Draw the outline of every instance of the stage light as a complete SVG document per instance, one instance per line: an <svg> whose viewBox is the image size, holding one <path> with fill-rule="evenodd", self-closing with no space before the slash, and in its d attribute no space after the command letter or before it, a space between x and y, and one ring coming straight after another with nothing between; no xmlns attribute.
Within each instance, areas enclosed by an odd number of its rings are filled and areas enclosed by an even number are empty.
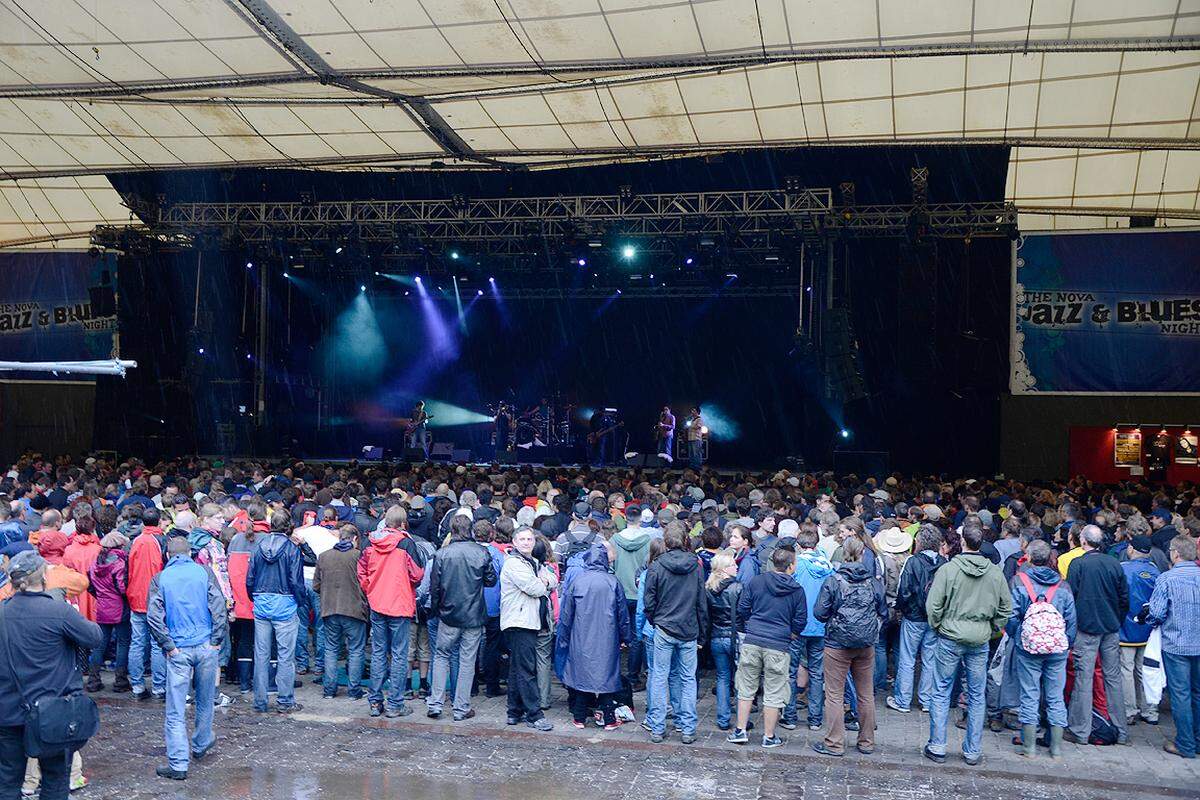
<svg viewBox="0 0 1200 800"><path fill-rule="evenodd" d="M701 434L704 435L708 435L709 431L708 427L706 426L701 426Z"/></svg>
<svg viewBox="0 0 1200 800"><path fill-rule="evenodd" d="M286 278L284 279L288 279L290 278L290 274L289 273L285 271L282 276Z"/></svg>
<svg viewBox="0 0 1200 800"><path fill-rule="evenodd" d="M247 353L245 357L248 360L252 359L252 355L249 353Z"/></svg>
<svg viewBox="0 0 1200 800"><path fill-rule="evenodd" d="M488 279L489 283L495 284L495 280L494 277L489 277Z"/></svg>
<svg viewBox="0 0 1200 800"><path fill-rule="evenodd" d="M805 290L806 292L811 293L812 289L812 287L811 286L807 286Z"/></svg>
<svg viewBox="0 0 1200 800"><path fill-rule="evenodd" d="M616 291L617 296L618 295L622 294L621 288L620 290L619 287Z"/></svg>
<svg viewBox="0 0 1200 800"><path fill-rule="evenodd" d="M694 259L690 257L689 257L685 259L685 264L689 266L693 264Z"/></svg>
<svg viewBox="0 0 1200 800"><path fill-rule="evenodd" d="M580 257L577 261L577 265L581 267L586 267L587 263L586 259Z"/></svg>
<svg viewBox="0 0 1200 800"><path fill-rule="evenodd" d="M702 432L706 426L712 441L734 441L740 437L740 425L719 406L712 403L702 403L703 423Z"/></svg>
<svg viewBox="0 0 1200 800"><path fill-rule="evenodd" d="M365 292L367 287L366 287L365 284L361 285L360 286L360 292Z"/></svg>
<svg viewBox="0 0 1200 800"><path fill-rule="evenodd" d="M493 416L479 413L465 408L436 400L426 400L426 409L432 417L427 427L434 428L479 424L489 424L493 422Z"/></svg>
<svg viewBox="0 0 1200 800"><path fill-rule="evenodd" d="M380 276L380 272L379 271L375 271L374 274L376 276Z"/></svg>
<svg viewBox="0 0 1200 800"><path fill-rule="evenodd" d="M407 290L404 291L404 296L410 296L410 292Z"/></svg>
<svg viewBox="0 0 1200 800"><path fill-rule="evenodd" d="M450 254L450 258L453 260L458 260L460 256L458 252L456 251L451 251Z"/></svg>
<svg viewBox="0 0 1200 800"><path fill-rule="evenodd" d="M481 290L477 290L477 296L481 296L483 295L483 291Z"/></svg>
<svg viewBox="0 0 1200 800"><path fill-rule="evenodd" d="M202 347L198 349L198 354L203 355L205 352L205 348Z"/></svg>
<svg viewBox="0 0 1200 800"><path fill-rule="evenodd" d="M632 245L626 244L621 249L621 255L626 260L632 260L636 254L636 248Z"/></svg>
<svg viewBox="0 0 1200 800"><path fill-rule="evenodd" d="M335 250L335 254L340 254L344 251L342 246L338 246Z"/></svg>
<svg viewBox="0 0 1200 800"><path fill-rule="evenodd" d="M417 284L421 284L423 279L419 276L415 276L415 281Z"/></svg>
<svg viewBox="0 0 1200 800"><path fill-rule="evenodd" d="M733 279L737 279L739 274L735 273L726 273L725 277L732 280Z"/></svg>
<svg viewBox="0 0 1200 800"><path fill-rule="evenodd" d="M253 267L253 263L248 261L245 266L246 266L246 269L252 269Z"/></svg>
<svg viewBox="0 0 1200 800"><path fill-rule="evenodd" d="M843 428L839 430L839 434L842 439L846 439L850 438L851 432L847 429Z"/></svg>

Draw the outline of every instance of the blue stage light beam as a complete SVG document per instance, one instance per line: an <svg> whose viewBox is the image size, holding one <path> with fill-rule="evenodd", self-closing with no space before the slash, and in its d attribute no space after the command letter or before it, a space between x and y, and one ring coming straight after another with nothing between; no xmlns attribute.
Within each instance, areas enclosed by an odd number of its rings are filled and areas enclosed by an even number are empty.
<svg viewBox="0 0 1200 800"><path fill-rule="evenodd" d="M740 437L741 429L739 424L726 412L719 406L715 404L703 403L701 407L704 424L708 428L711 439L717 441L735 441Z"/></svg>
<svg viewBox="0 0 1200 800"><path fill-rule="evenodd" d="M450 427L467 425L491 423L494 419L489 415L480 413L458 406L436 400L426 400L426 410L433 418L427 425L432 428L439 427Z"/></svg>
<svg viewBox="0 0 1200 800"><path fill-rule="evenodd" d="M373 308L366 294L360 292L336 320L332 336L327 338L325 344L325 358L327 371L331 376L357 383L372 382L379 377L388 359L388 349Z"/></svg>

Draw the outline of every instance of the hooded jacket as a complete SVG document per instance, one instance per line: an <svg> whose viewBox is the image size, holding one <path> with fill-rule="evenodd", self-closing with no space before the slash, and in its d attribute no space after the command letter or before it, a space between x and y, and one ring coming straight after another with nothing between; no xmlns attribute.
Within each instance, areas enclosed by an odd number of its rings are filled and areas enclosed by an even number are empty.
<svg viewBox="0 0 1200 800"><path fill-rule="evenodd" d="M745 642L768 649L788 652L792 636L802 635L807 623L807 605L803 588L787 573L770 572L758 576L742 591L737 608L737 625L739 632L745 633Z"/></svg>
<svg viewBox="0 0 1200 800"><path fill-rule="evenodd" d="M876 643L883 618L887 612L886 599L882 587L863 562L842 563L833 575L829 576L822 586L814 606L814 615L825 624L825 643L828 648L855 649L872 646Z"/></svg>
<svg viewBox="0 0 1200 800"><path fill-rule="evenodd" d="M1028 610L1037 597L1044 596L1054 586L1059 585L1050 601L1063 617L1068 644L1073 645L1077 630L1077 619L1074 598L1070 588L1054 568L1046 566L1033 566L1024 571L1034 587L1035 594L1032 598L1022 580L1016 576L1011 582L1011 593L1013 612L1006 626L1006 631L1016 647L1021 648L1021 626Z"/></svg>
<svg viewBox="0 0 1200 800"><path fill-rule="evenodd" d="M808 637L820 637L825 635L826 625L814 615L814 609L817 598L824 583L835 571L831 562L818 550L801 551L797 554L796 567L793 578L803 589L806 603L807 623L804 630L800 635Z"/></svg>
<svg viewBox="0 0 1200 800"><path fill-rule="evenodd" d="M707 608L703 584L703 575L698 558L692 553L681 550L671 550L656 559L647 571L644 592L644 612L647 622L673 638L683 641L695 641L708 629Z"/></svg>
<svg viewBox="0 0 1200 800"><path fill-rule="evenodd" d="M551 581L549 586L543 581L533 559L511 549L507 556L500 575L501 594L500 599L500 629L517 628L538 631L542 628L541 606L543 599L548 597L557 584L557 579Z"/></svg>
<svg viewBox="0 0 1200 800"><path fill-rule="evenodd" d="M165 653L179 647L192 647L208 643L218 650L227 636L228 626L225 599L211 570L196 563L184 555L176 555L169 560L167 566L152 580L147 617L147 624L155 640Z"/></svg>
<svg viewBox="0 0 1200 800"><path fill-rule="evenodd" d="M421 538L438 545L434 540L436 532L432 524L432 513L427 506L420 509L412 509L408 511L406 525L408 531L412 536Z"/></svg>
<svg viewBox="0 0 1200 800"><path fill-rule="evenodd" d="M964 645L973 646L985 644L1002 631L1012 613L1012 595L999 567L979 553L964 553L959 554L937 570L926 603L928 622L937 634Z"/></svg>
<svg viewBox="0 0 1200 800"><path fill-rule="evenodd" d="M127 568L125 551L119 548L104 548L88 573L89 591L95 598L96 622L102 624L119 624L125 616L127 587L126 582Z"/></svg>
<svg viewBox="0 0 1200 800"><path fill-rule="evenodd" d="M254 600L254 614L256 619L273 620L285 620L298 613L303 615L307 608L308 599L303 574L303 562L299 547L281 533L271 533L263 538L250 558L246 576L247 591Z"/></svg>
<svg viewBox="0 0 1200 800"><path fill-rule="evenodd" d="M705 591L706 597L709 628L706 640L719 639L730 639L737 631L737 605L743 590L742 584L734 577L728 577L723 579L715 590L707 587Z"/></svg>
<svg viewBox="0 0 1200 800"><path fill-rule="evenodd" d="M615 547L615 561L613 571L621 585L626 600L636 600L637 596L636 576L646 564L651 538L649 534L637 528L628 528L612 537L611 541Z"/></svg>
<svg viewBox="0 0 1200 800"><path fill-rule="evenodd" d="M417 563L402 544L402 540L409 538L406 532L390 528L384 528L371 534L370 544L358 562L357 572L360 585L366 595L371 610L385 616L413 618L416 612L415 588L424 575L423 566Z"/></svg>
<svg viewBox="0 0 1200 800"><path fill-rule="evenodd" d="M471 540L453 541L438 552L430 567L430 612L442 623L458 628L470 628L484 626L488 617L483 588L496 585L498 579L488 547Z"/></svg>
<svg viewBox="0 0 1200 800"><path fill-rule="evenodd" d="M227 552L227 565L233 597L233 611L235 619L252 620L254 616L253 600L247 588L247 574L251 557L262 541L261 533L252 540L245 532L240 532L231 539Z"/></svg>
<svg viewBox="0 0 1200 800"><path fill-rule="evenodd" d="M99 554L101 549L98 538L93 533L85 534L81 533L75 535L63 552L63 564L84 576L88 575ZM95 597L89 592L79 594L76 605L81 614L90 621L96 622Z"/></svg>
<svg viewBox="0 0 1200 800"><path fill-rule="evenodd" d="M632 643L633 635L624 590L614 575L610 573L607 549L602 545L595 545L584 554L584 568L563 594L557 633L559 644L566 647L566 658L562 673L563 684L577 691L596 693L614 693L621 689L621 645Z"/></svg>
<svg viewBox="0 0 1200 800"><path fill-rule="evenodd" d="M152 579L164 568L160 541L151 533L142 531L133 539L127 562L127 572L126 593L131 611L146 614L149 588Z"/></svg>
<svg viewBox="0 0 1200 800"><path fill-rule="evenodd" d="M896 607L903 619L913 622L927 623L926 602L936 572L947 562L943 556L932 551L921 551L908 559L902 569L897 590Z"/></svg>

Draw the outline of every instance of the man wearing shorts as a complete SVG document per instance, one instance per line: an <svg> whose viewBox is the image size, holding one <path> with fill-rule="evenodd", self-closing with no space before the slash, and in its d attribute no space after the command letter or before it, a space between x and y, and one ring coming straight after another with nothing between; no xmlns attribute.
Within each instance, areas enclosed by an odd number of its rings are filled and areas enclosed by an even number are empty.
<svg viewBox="0 0 1200 800"><path fill-rule="evenodd" d="M788 684L791 639L802 635L807 623L807 606L803 588L794 580L795 554L792 548L781 544L770 554L774 571L757 575L741 593L736 614L740 645L736 683L738 702L737 726L727 737L729 743L743 744L749 741L746 731L755 695L761 683L763 691L763 748L780 747L784 741L775 735L781 711L787 703L790 695Z"/></svg>

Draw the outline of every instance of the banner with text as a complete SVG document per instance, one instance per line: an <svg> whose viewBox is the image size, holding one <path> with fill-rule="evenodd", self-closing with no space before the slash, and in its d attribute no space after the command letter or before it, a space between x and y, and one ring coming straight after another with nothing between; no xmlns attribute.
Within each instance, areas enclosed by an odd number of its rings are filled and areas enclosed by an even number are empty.
<svg viewBox="0 0 1200 800"><path fill-rule="evenodd" d="M1048 393L1200 393L1200 231L1148 230L1106 233L1026 234L1014 262L1013 330L1010 389L1015 394Z"/></svg>
<svg viewBox="0 0 1200 800"><path fill-rule="evenodd" d="M117 328L115 258L110 255L95 258L80 252L15 252L0 254L0 361L33 362L99 360L113 357L113 338ZM2 372L0 379L71 380L94 380L92 376L26 372Z"/></svg>

